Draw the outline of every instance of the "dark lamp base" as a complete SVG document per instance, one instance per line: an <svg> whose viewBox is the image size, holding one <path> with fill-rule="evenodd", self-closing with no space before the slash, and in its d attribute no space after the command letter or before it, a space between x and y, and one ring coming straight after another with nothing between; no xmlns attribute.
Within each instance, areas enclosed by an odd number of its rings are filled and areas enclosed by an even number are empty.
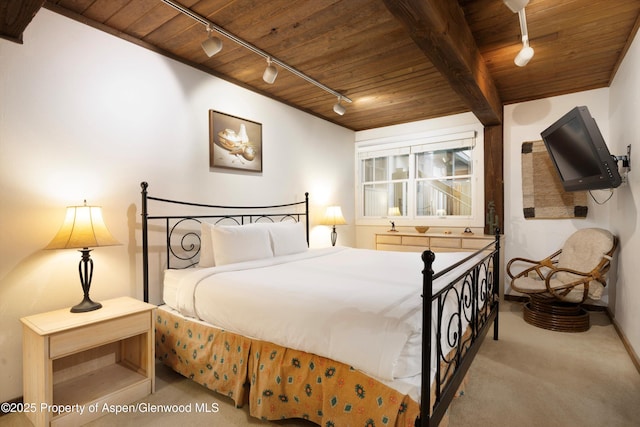
<svg viewBox="0 0 640 427"><path fill-rule="evenodd" d="M92 301L87 295L82 302L72 307L70 311L73 313L87 312L99 309L103 306L100 303Z"/></svg>

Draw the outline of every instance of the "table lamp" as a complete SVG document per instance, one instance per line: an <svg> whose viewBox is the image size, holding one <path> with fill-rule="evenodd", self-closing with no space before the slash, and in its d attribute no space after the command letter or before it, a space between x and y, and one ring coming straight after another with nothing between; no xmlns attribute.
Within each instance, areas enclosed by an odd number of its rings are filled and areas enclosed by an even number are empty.
<svg viewBox="0 0 640 427"><path fill-rule="evenodd" d="M89 296L89 292L93 273L93 261L90 257L90 247L112 246L121 244L110 234L103 220L101 207L93 206L87 206L85 201L83 206L73 206L67 207L66 217L59 231L45 249L65 249L78 248L82 255L79 265L79 274L84 296L83 301L72 307L70 311L74 313L93 311L102 307L100 303L92 301Z"/></svg>
<svg viewBox="0 0 640 427"><path fill-rule="evenodd" d="M397 207L390 207L388 210L388 216L392 217L396 216L400 216L401 214L399 207L395 206ZM395 221L390 221L392 227L391 228L388 232L397 232L396 228L395 227Z"/></svg>
<svg viewBox="0 0 640 427"><path fill-rule="evenodd" d="M321 222L322 225L328 225L332 226L332 230L331 237L332 246L335 246L337 240L337 236L336 225L343 225L347 224L343 216L340 206L330 206L326 208L324 217Z"/></svg>

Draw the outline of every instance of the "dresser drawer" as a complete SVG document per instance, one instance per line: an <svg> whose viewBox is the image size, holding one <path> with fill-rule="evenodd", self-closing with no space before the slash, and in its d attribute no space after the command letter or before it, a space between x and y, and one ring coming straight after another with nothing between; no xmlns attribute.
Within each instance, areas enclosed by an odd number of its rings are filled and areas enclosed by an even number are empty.
<svg viewBox="0 0 640 427"><path fill-rule="evenodd" d="M417 246L421 246L425 248L428 248L430 243L430 238L425 236L402 236L402 244L404 245Z"/></svg>
<svg viewBox="0 0 640 427"><path fill-rule="evenodd" d="M430 247L449 248L457 249L461 248L461 243L459 238L449 238L445 237L441 238L431 237Z"/></svg>
<svg viewBox="0 0 640 427"><path fill-rule="evenodd" d="M402 237L397 235L377 235L376 238L376 243L389 244L393 244L398 245L402 244Z"/></svg>
<svg viewBox="0 0 640 427"><path fill-rule="evenodd" d="M78 329L73 329L51 335L49 339L49 357L53 359L94 347L113 341L121 340L124 337L144 333L151 329L151 317L148 311L121 317L107 320L91 325L84 326Z"/></svg>
<svg viewBox="0 0 640 427"><path fill-rule="evenodd" d="M463 238L462 241L462 248L469 249L476 249L476 250L484 247L493 242L493 240L485 239L473 239Z"/></svg>

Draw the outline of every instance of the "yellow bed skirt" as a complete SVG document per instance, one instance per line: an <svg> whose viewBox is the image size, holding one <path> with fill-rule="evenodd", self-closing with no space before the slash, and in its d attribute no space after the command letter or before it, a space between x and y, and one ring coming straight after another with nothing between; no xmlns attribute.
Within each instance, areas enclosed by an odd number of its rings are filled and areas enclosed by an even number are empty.
<svg viewBox="0 0 640 427"><path fill-rule="evenodd" d="M323 426L343 426L347 425L413 427L420 411L419 404L408 396L347 365L316 355L286 348L262 341L251 339L190 320L163 310L158 310L156 322L156 357L180 374L232 399L239 408L248 401L251 416L267 420L295 418L306 419Z"/></svg>

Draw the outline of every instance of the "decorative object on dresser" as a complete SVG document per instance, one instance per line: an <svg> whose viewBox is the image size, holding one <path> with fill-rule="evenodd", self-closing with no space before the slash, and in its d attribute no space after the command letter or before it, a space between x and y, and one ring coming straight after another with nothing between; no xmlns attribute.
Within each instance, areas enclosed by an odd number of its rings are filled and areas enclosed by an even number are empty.
<svg viewBox="0 0 640 427"><path fill-rule="evenodd" d="M397 207L392 207L388 209L388 216L390 217L401 216L401 213L399 207L395 206ZM396 228L395 227L395 221L390 220L391 225L391 229L387 231L389 232L397 232Z"/></svg>
<svg viewBox="0 0 640 427"><path fill-rule="evenodd" d="M416 226L413 228L415 228L417 232L422 234L426 233L427 230L428 232L429 226Z"/></svg>
<svg viewBox="0 0 640 427"><path fill-rule="evenodd" d="M337 236L336 225L347 225L346 221L342 213L340 206L327 206L324 216L321 222L322 225L327 225L332 226L331 238L332 246L336 246L335 245L337 241Z"/></svg>
<svg viewBox="0 0 640 427"><path fill-rule="evenodd" d="M100 310L76 314L71 314L67 308L28 316L20 319L23 325L23 383L25 416L36 426L80 426L103 415L104 405L120 405L134 402L154 392L155 376L154 345L154 318L155 306L129 297L124 297L103 301L104 307Z"/></svg>
<svg viewBox="0 0 640 427"><path fill-rule="evenodd" d="M507 265L507 272L513 289L528 296L530 301L524 306L524 320L537 327L562 332L583 332L590 328L589 313L580 306L588 299L599 300L606 285L606 274L610 268L612 258L619 240L607 230L595 228L587 228L576 231L568 238L562 249L541 260L533 260L517 257L510 260Z"/></svg>
<svg viewBox="0 0 640 427"><path fill-rule="evenodd" d="M143 279L145 299L149 294L149 285L162 286L163 305L158 308L156 326L156 352L161 361L183 375L233 399L238 407L248 402L251 416L265 419L304 418L321 425L438 425L459 388L485 335L493 327L494 340L498 333L500 235L478 252L438 254L426 250L421 256L343 247L309 249L296 245L294 250L282 252L280 246L290 247L290 236L276 239L284 218L302 230L300 222L308 218L308 197L305 202L256 207L228 207L184 202L148 196L146 183L142 183L142 215ZM161 264L149 270L149 260L167 255L166 266L173 265L174 252L157 242L172 242L172 234L184 235L183 222L206 220L211 223L231 220L241 226L213 226L245 230L237 234L268 235L260 256L247 263L218 263L226 251L241 252L237 245L216 245L216 236L200 238L201 245L213 245L214 268L162 270ZM211 207L211 212L169 212L167 203L189 209ZM165 215L149 215L148 200L153 202ZM204 247L190 247L196 258ZM389 310L390 301L402 301ZM367 289L366 296L356 289ZM430 331L440 331L433 338ZM305 239L296 233L295 240Z"/></svg>
<svg viewBox="0 0 640 427"><path fill-rule="evenodd" d="M84 205L67 207L66 217L59 231L45 249L66 249L79 248L82 256L79 266L79 274L84 296L82 301L69 310L74 313L86 312L101 308L101 304L90 299L89 293L93 272L93 261L90 257L91 248L104 246L121 245L111 234L104 223L101 207L87 205L85 200Z"/></svg>
<svg viewBox="0 0 640 427"><path fill-rule="evenodd" d="M262 172L263 149L262 144L262 124L212 110L209 110L209 143L210 167L218 167L253 172Z"/></svg>

